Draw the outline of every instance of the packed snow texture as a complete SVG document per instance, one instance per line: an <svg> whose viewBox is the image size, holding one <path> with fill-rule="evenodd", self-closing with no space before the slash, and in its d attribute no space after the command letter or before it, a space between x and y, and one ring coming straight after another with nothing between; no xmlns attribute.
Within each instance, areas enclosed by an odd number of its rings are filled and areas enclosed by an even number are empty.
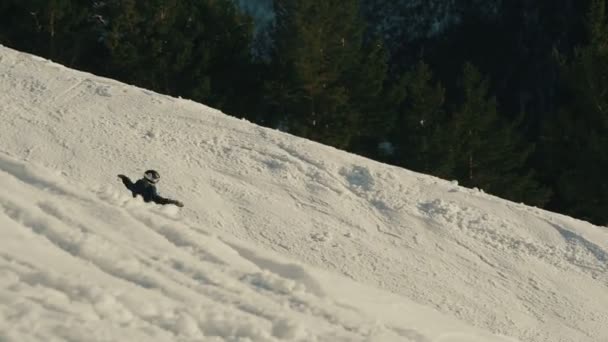
<svg viewBox="0 0 608 342"><path fill-rule="evenodd" d="M575 219L507 201L450 182L382 164L240 120L191 101L166 96L66 68L42 59L0 46L0 341L381 341L448 342L501 341L592 342L608 341L608 230ZM119 172L137 178L150 167L161 172L160 194L184 201L186 208L155 206L130 197L116 176Z"/></svg>
<svg viewBox="0 0 608 342"><path fill-rule="evenodd" d="M481 341L493 337L391 294L358 285L353 282L285 260L277 255L271 256L235 241L228 242L204 229L188 225L180 219L175 207L155 207L109 188L98 190L76 187L56 172L1 155L0 160L0 231L2 235L0 261L0 340L5 341L189 341L428 341L434 340L459 341L455 336ZM390 304L396 308L403 308L403 316L380 321L372 309ZM350 293L332 295L331 287L337 284ZM407 324L417 315L423 315L427 321ZM435 328L427 322L438 319L442 327ZM364 301L386 301L380 305ZM361 300L349 296L368 297Z"/></svg>

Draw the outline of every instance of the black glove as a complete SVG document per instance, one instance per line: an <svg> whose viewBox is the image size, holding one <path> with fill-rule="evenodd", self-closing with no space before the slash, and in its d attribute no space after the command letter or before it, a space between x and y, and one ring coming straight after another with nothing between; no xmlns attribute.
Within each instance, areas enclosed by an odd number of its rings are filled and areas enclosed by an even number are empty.
<svg viewBox="0 0 608 342"><path fill-rule="evenodd" d="M133 184L131 180L127 176L120 174L116 176L123 181L121 182L128 188L126 189L132 190Z"/></svg>

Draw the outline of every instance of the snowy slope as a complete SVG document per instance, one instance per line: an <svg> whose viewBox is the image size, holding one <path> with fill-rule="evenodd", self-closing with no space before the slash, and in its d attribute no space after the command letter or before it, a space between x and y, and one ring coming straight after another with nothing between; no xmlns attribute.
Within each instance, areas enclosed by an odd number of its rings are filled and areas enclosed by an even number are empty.
<svg viewBox="0 0 608 342"><path fill-rule="evenodd" d="M0 250L2 258L0 320L22 320L21 329L9 332L20 342L34 322L40 321L49 337L76 329L77 333L99 332L101 340L123 335L122 328L134 337L169 339L172 333L196 339L203 335L232 340L241 335L254 341L272 338L329 341L338 340L457 341L436 339L457 332L467 334L462 341L494 341L489 337L478 337L484 330L526 341L608 341L608 230L574 219L506 201L435 178L391 167L233 118L191 101L172 98L74 70L5 48L0 48L0 146L2 180ZM160 193L186 202L185 209L150 207L128 197L115 175L122 172L134 178L150 167L161 171Z"/></svg>
<svg viewBox="0 0 608 342"><path fill-rule="evenodd" d="M56 172L0 155L0 234L0 341L201 341L432 341L509 341L496 338L394 295L359 285L351 281L271 256L244 244L215 236L202 228L188 225L178 218L176 207L157 208L110 189L96 190L75 186ZM399 311L401 316L379 318L378 313L391 307ZM331 293L334 284L340 284L342 293Z"/></svg>

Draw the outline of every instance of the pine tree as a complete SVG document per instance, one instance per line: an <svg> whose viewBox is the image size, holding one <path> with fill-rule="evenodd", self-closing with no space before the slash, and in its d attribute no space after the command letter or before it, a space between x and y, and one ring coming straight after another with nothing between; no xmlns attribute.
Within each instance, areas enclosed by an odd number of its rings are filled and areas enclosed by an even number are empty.
<svg viewBox="0 0 608 342"><path fill-rule="evenodd" d="M557 209L587 220L600 224L606 224L608 220L608 184L605 180L606 175L605 171L608 167L608 123L608 25L605 0L591 0L590 6L586 20L588 37L588 43L576 49L573 60L567 61L561 57L562 103L556 117L545 126L545 139L542 147L549 156L545 172L555 174L556 200L551 204Z"/></svg>
<svg viewBox="0 0 608 342"><path fill-rule="evenodd" d="M384 143L388 143L390 139L389 135L395 123L399 105L405 96L404 83L404 77L397 77L391 80L388 76L388 52L380 40L375 39L371 45L364 47L362 55L362 60L354 70L350 72L352 78L347 82L351 85L350 98L350 107L357 111L358 123L347 150L377 160L390 161L391 156L379 147Z"/></svg>
<svg viewBox="0 0 608 342"><path fill-rule="evenodd" d="M107 24L103 41L108 53L107 69L111 76L139 86L171 94L175 93L169 81L169 76L180 70L190 58L191 42L184 38L180 31L181 26L186 21L182 14L186 10L179 1L172 0L168 1L159 0L142 2L134 0L111 0L104 3L100 11L102 17Z"/></svg>
<svg viewBox="0 0 608 342"><path fill-rule="evenodd" d="M462 103L453 115L452 124L452 137L455 150L455 176L464 185L470 187L476 187L511 200L522 201L528 204L542 205L548 200L549 192L536 181L534 172L528 169L526 163L533 149L532 145L527 144L516 130L518 121L511 124L504 121L498 113L498 105L495 97L489 96L489 83L474 66L468 63L464 66L463 77L463 83L464 95Z"/></svg>
<svg viewBox="0 0 608 342"><path fill-rule="evenodd" d="M403 110L399 114L391 139L394 143L396 148L396 162L401 165L413 170L442 177L448 177L451 173L454 158L453 153L449 144L447 118L444 108L445 104L445 90L439 82L434 82L432 72L429 65L420 60L412 71L406 74L405 81L406 97Z"/></svg>
<svg viewBox="0 0 608 342"><path fill-rule="evenodd" d="M91 6L88 1L62 0L52 0L48 1L36 0L5 0L0 5L0 42L17 49L39 55L70 66L76 65L87 49L86 44L90 44L92 39L90 28L92 27L90 22Z"/></svg>
<svg viewBox="0 0 608 342"><path fill-rule="evenodd" d="M359 14L359 0L275 0L274 7L276 15L275 40L271 69L275 76L266 83L267 99L271 101L274 125L285 127L289 132L338 147L346 147L357 131L362 113L355 103L357 96L364 93L361 89L363 77L357 77L366 61L363 46L363 38L364 24ZM369 83L371 93L377 92L378 82ZM383 62L371 53L371 60Z"/></svg>
<svg viewBox="0 0 608 342"><path fill-rule="evenodd" d="M144 87L172 95L186 97L228 111L235 110L249 91L243 86L248 84L242 81L248 76L248 68L251 62L250 54L252 37L252 24L249 18L241 14L230 0L162 0L146 1L124 0L108 0L99 11L107 23L103 40L108 55L107 72L110 76Z"/></svg>

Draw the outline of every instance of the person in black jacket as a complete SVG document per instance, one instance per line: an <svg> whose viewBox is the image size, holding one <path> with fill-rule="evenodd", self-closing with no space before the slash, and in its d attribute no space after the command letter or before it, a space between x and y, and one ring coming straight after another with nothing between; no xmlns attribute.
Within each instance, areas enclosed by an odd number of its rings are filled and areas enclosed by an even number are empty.
<svg viewBox="0 0 608 342"><path fill-rule="evenodd" d="M132 192L133 197L140 195L145 202L153 202L161 205L172 204L183 208L183 203L179 201L162 197L157 193L156 184L160 180L160 176L158 172L154 170L148 170L144 173L144 177L133 183L130 178L124 175L120 174L118 176L122 181L126 188Z"/></svg>

